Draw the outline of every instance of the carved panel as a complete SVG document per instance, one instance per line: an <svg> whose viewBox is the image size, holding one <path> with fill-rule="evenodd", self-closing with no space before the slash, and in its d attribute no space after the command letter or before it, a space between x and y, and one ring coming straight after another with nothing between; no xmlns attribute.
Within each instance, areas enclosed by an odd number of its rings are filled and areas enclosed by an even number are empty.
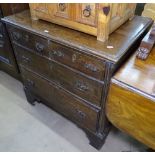
<svg viewBox="0 0 155 155"><path fill-rule="evenodd" d="M76 4L76 20L81 23L86 24L93 26L96 26L97 16L96 17L97 11L97 6L98 6L97 4L89 3L85 3L81 4Z"/></svg>
<svg viewBox="0 0 155 155"><path fill-rule="evenodd" d="M65 3L59 3L54 5L56 5L56 11L55 16L59 17L68 18L70 17L69 12L69 5L71 4Z"/></svg>

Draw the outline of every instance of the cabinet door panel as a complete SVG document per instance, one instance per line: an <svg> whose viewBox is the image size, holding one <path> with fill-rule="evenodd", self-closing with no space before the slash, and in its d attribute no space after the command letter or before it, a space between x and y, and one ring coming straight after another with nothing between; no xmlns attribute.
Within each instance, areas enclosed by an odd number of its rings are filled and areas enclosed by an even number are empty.
<svg viewBox="0 0 155 155"><path fill-rule="evenodd" d="M49 15L54 18L60 18L61 21L61 18L70 19L71 17L71 9L70 5L72 4L64 3L57 3L55 4L50 4L48 5Z"/></svg>
<svg viewBox="0 0 155 155"><path fill-rule="evenodd" d="M56 11L55 16L61 17L64 18L69 18L69 4L65 3L59 3L57 4L56 5Z"/></svg>
<svg viewBox="0 0 155 155"><path fill-rule="evenodd" d="M77 22L78 22L89 25L94 26L96 26L97 22L96 24L97 20L97 6L99 5L92 3L85 3L81 4L76 4L76 18Z"/></svg>

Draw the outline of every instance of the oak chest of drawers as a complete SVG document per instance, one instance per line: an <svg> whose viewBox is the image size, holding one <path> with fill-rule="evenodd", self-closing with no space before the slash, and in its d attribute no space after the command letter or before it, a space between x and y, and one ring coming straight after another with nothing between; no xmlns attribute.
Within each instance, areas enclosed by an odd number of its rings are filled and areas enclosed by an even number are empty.
<svg viewBox="0 0 155 155"><path fill-rule="evenodd" d="M45 20L61 25L80 31L96 36L97 36L97 40L103 41L107 40L110 33L112 32L125 22L130 18L133 17L136 5L136 3L54 3L50 4L44 3L30 3L31 18L34 20L42 19Z"/></svg>
<svg viewBox="0 0 155 155"><path fill-rule="evenodd" d="M142 17L136 17L124 25L110 36L109 40L106 42L97 41L95 37L76 31L50 23L43 21L32 21L29 12L26 11L15 16L11 16L3 19L7 26L15 52L20 69L23 78L24 88L28 100L32 105L35 100L43 102L68 118L84 129L87 135L90 140L90 144L97 148L101 147L108 133L110 126L105 116L105 104L109 86L109 82L112 75L117 68L125 59L138 45L141 36L148 30L152 23L152 20Z"/></svg>

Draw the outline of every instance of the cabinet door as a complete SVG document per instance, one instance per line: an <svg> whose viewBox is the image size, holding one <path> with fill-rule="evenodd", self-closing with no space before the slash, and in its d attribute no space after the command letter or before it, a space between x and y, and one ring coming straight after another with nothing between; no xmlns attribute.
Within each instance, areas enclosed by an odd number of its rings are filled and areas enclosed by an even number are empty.
<svg viewBox="0 0 155 155"><path fill-rule="evenodd" d="M70 17L69 13L70 9L70 4L66 3L60 3L56 4L56 11L55 16L61 17L64 18L69 18Z"/></svg>
<svg viewBox="0 0 155 155"><path fill-rule="evenodd" d="M72 9L71 5L73 4L65 3L57 3L53 4L48 4L49 15L54 18L59 18L59 19L63 18L67 19L71 19L71 13L72 15L71 11Z"/></svg>
<svg viewBox="0 0 155 155"><path fill-rule="evenodd" d="M81 4L76 4L76 21L78 22L92 26L93 26L95 27L97 23L97 12L98 4L90 3L83 3Z"/></svg>

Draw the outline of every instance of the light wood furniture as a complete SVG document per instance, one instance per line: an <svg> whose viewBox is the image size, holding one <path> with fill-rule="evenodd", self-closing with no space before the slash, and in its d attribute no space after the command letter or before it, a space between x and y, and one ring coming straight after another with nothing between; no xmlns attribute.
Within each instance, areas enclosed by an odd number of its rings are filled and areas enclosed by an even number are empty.
<svg viewBox="0 0 155 155"><path fill-rule="evenodd" d="M130 18L133 17L136 5L136 3L133 4L129 3L130 4L124 3L96 3L98 4L92 3L59 3L55 4L37 3L30 3L31 17L35 20L41 19L45 20L61 25L80 31L96 36L97 36L97 40L104 41L108 39L109 34L115 30L126 21Z"/></svg>
<svg viewBox="0 0 155 155"><path fill-rule="evenodd" d="M118 128L134 137L141 142L153 149L155 149L155 47L148 58L144 61L136 58L136 53L128 60L124 66L122 66L112 79L110 88L109 95L106 107L106 114L111 123Z"/></svg>
<svg viewBox="0 0 155 155"><path fill-rule="evenodd" d="M151 18L155 21L155 4L153 3L147 3L144 8L144 11L142 12L142 16L146 17L150 17Z"/></svg>
<svg viewBox="0 0 155 155"><path fill-rule="evenodd" d="M3 21L6 22L13 46L23 79L24 84L24 88L28 101L33 105L35 100L43 102L68 118L84 129L87 135L90 140L90 144L99 149L102 146L109 131L110 127L109 123L105 115L105 105L110 79L115 70L119 67L124 60L129 55L138 47L140 40L139 40L148 30L152 24L152 20L142 17L137 17L123 25L116 31L110 35L108 44L107 42L103 43L96 40L93 36L44 21L32 21L29 12L24 12L16 15L4 18Z"/></svg>
<svg viewBox="0 0 155 155"><path fill-rule="evenodd" d="M141 42L140 46L139 47L136 52L138 54L136 55L138 59L145 60L146 60L150 53L154 45L155 41L155 24L154 24L151 29L143 39Z"/></svg>

